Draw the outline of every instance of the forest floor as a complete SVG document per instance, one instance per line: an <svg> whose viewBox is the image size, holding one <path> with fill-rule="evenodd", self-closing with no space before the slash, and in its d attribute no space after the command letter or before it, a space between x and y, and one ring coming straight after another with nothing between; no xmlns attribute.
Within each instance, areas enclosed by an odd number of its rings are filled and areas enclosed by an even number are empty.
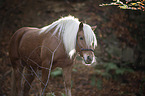
<svg viewBox="0 0 145 96"><path fill-rule="evenodd" d="M92 26L97 24L97 28L95 31L98 41L98 46L95 51L97 59L97 64L102 64L107 61L108 63L112 60L119 63L121 59L126 60L126 57L130 62L134 62L132 54L133 48L129 47L128 46L129 41L131 46L136 46L136 42L131 37L129 34L129 29L125 26L136 27L128 21L128 14L116 7L100 7L98 5L106 1L100 0L87 0L80 2L81 0L40 0L2 0L0 3L0 96L10 96L11 84L11 64L9 59L8 46L10 39L13 33L18 29L25 26L39 27L40 28L49 24L58 19L62 16L72 15L87 23ZM125 72L122 76L122 74L116 77L118 78L107 78L97 73L99 69L93 66L87 66L83 64L82 65L79 59L74 66L72 72L72 96L145 96L145 72L137 70L139 71ZM54 92L56 96L62 96L61 94L65 93L65 90L62 75L50 77L50 81L46 90L49 93ZM35 96L40 89L40 83L37 79L32 83L31 96ZM123 46L127 46L127 47L124 47L128 50L126 55L120 56ZM112 55L109 61L108 59L108 53ZM121 38L122 42L121 42L116 38ZM105 72L102 69L101 72Z"/></svg>

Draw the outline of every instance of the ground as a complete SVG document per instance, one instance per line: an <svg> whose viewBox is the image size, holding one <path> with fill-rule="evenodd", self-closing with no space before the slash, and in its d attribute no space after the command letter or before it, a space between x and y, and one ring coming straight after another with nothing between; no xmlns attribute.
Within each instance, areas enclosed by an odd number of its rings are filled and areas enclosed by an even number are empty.
<svg viewBox="0 0 145 96"><path fill-rule="evenodd" d="M82 21L87 23L92 26L97 24L97 28L95 31L98 41L98 46L95 51L97 59L98 64L102 64L104 60L105 61L109 60L105 58L108 56L106 52L109 52L111 55L111 60L116 60L120 63L120 58L124 57L124 55L120 56L121 52L119 50L121 50L116 38L128 38L121 42L122 46L127 46L126 40L128 42L134 47L136 43L129 34L129 30L126 26L130 26L137 27L128 21L127 22L128 15L125 11L113 6L114 7L99 7L99 3L100 4L106 1L104 0L64 0L0 0L0 7L0 36L0 96L10 96L10 92L11 88L10 84L11 80L11 64L9 60L8 53L8 46L10 38L15 31L20 28L25 26L34 27L38 27L40 28L49 24L58 19L62 16L72 15L78 18ZM141 71L134 71L131 73L126 73L122 75L117 79L111 78L106 78L96 72L97 68L92 66L86 66L82 64L80 60L78 60L72 71L72 95L75 96L143 96L145 91L145 73ZM62 93L65 93L65 89L63 83L63 79L61 75L54 77L52 76L50 79L50 83L46 91L49 92L54 92L56 96L61 96ZM40 82L36 79L33 83L31 91L31 96L35 96L40 89ZM126 59L132 61L133 56L128 56L130 57ZM118 51L116 53L112 53L112 50L116 50ZM132 54L132 49L129 53L127 54ZM112 47L113 46L119 46L117 47Z"/></svg>

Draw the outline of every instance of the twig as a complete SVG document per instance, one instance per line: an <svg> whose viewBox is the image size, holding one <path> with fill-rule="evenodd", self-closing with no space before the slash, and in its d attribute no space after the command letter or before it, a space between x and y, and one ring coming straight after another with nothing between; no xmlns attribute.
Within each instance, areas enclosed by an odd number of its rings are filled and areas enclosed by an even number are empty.
<svg viewBox="0 0 145 96"><path fill-rule="evenodd" d="M39 77L33 68L30 66L31 69L38 79L43 85L45 85L40 79Z"/></svg>
<svg viewBox="0 0 145 96"><path fill-rule="evenodd" d="M23 74L23 73L20 72L18 68L17 71L21 74L24 79L28 84L32 89L32 87L30 83L29 83ZM21 86L22 86L22 85L21 84Z"/></svg>
<svg viewBox="0 0 145 96"><path fill-rule="evenodd" d="M49 79L52 67L54 56L55 53L59 46L60 46L61 42L59 44L52 54L51 62L49 70L48 78L44 88L43 89L42 96L43 96L43 95L48 84Z"/></svg>

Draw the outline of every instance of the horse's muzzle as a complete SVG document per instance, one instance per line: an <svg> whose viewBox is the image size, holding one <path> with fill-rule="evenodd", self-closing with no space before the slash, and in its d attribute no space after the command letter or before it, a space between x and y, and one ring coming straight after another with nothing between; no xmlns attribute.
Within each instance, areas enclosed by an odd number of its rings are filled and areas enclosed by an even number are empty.
<svg viewBox="0 0 145 96"><path fill-rule="evenodd" d="M93 57L85 54L83 57L84 58L84 62L87 64L91 64L93 60Z"/></svg>

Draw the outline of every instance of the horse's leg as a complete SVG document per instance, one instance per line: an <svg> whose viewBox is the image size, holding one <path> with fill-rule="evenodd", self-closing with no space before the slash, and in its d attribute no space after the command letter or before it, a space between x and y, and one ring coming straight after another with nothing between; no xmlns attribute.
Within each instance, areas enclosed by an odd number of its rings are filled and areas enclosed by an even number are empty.
<svg viewBox="0 0 145 96"><path fill-rule="evenodd" d="M32 83L35 77L34 71L35 73L37 70L37 68L33 68L33 72L32 69L28 68L27 70L26 68L26 73L24 87L23 96L29 96L29 91L31 87L31 83Z"/></svg>
<svg viewBox="0 0 145 96"><path fill-rule="evenodd" d="M71 76L72 66L67 67L63 68L63 75L65 86L66 96L71 96Z"/></svg>
<svg viewBox="0 0 145 96"><path fill-rule="evenodd" d="M48 74L49 74L49 70L47 69L42 69L42 77L41 90L42 93L40 93L44 95L45 91L45 87L46 88L48 84L46 83L48 83L47 80L49 79Z"/></svg>
<svg viewBox="0 0 145 96"><path fill-rule="evenodd" d="M49 60L47 60L49 59L45 60L42 62L42 66L45 68L42 68L42 77L41 90L41 91L42 96L45 92L46 86L47 88L49 77L49 71L51 71L50 67L49 63L50 64Z"/></svg>
<svg viewBox="0 0 145 96"><path fill-rule="evenodd" d="M13 67L12 74L12 83L11 96L22 96L22 86L21 81L23 72L23 68L24 68L22 65L22 64L21 60L18 60L14 61L16 60L11 60L12 66Z"/></svg>

